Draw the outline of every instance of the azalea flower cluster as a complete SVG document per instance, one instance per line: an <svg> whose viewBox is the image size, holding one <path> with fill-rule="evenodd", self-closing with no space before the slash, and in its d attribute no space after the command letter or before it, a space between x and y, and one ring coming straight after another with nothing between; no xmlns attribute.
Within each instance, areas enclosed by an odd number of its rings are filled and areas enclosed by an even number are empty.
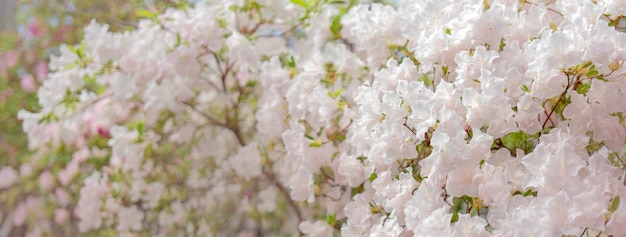
<svg viewBox="0 0 626 237"><path fill-rule="evenodd" d="M619 99L626 96L626 35L614 27L626 13L626 5L621 1L415 0L393 5L322 0L250 0L242 1L210 1L160 12L137 11L145 18L133 32L111 33L104 24L91 23L81 45L62 47L60 55L51 59L49 76L39 90L40 112L20 112L32 148L39 152L20 167L0 168L0 187L7 202L18 204L12 214L13 226L29 225L29 234L41 234L57 228L93 234L179 236L249 236L271 234L326 236L559 236L601 234L619 236L626 234L626 205L619 201L626 197L624 154L626 104Z"/></svg>

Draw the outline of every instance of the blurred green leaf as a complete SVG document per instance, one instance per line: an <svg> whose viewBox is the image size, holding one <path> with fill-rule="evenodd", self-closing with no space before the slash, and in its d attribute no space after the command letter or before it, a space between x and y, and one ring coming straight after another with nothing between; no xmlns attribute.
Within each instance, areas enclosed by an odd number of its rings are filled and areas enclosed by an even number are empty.
<svg viewBox="0 0 626 237"><path fill-rule="evenodd" d="M153 19L157 17L158 15L158 13L146 10L138 10L134 12L137 17L144 18Z"/></svg>
<svg viewBox="0 0 626 237"><path fill-rule="evenodd" d="M307 1L305 0L290 0L291 3L301 6L306 9L309 6Z"/></svg>

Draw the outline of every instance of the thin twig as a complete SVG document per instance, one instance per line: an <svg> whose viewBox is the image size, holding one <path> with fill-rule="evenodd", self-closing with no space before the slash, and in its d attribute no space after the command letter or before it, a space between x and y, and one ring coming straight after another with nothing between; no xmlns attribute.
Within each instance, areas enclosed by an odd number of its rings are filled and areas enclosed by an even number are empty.
<svg viewBox="0 0 626 237"><path fill-rule="evenodd" d="M542 126L542 129L544 129L548 121L551 121L551 117L554 112L559 104L563 99L566 95L568 91L572 84L569 81L570 79L568 78L568 84L563 92L562 92L557 101L552 107L551 111L547 115L547 117ZM555 125L554 123L551 124Z"/></svg>
<svg viewBox="0 0 626 237"><path fill-rule="evenodd" d="M277 180L274 174L264 169L263 172L264 176L275 186L277 187L280 192L287 200L288 204L295 213L297 217L299 222L303 222L303 217L301 212L299 208L295 202L291 198L289 193L285 187Z"/></svg>

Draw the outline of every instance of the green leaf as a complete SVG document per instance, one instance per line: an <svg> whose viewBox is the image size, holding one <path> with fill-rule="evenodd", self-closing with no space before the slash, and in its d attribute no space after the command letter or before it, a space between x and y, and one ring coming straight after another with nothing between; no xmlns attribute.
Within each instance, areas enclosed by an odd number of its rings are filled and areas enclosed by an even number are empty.
<svg viewBox="0 0 626 237"><path fill-rule="evenodd" d="M103 167L107 165L109 165L109 158L105 156L106 157L93 157L87 160L87 163L91 165L97 170L102 170Z"/></svg>
<svg viewBox="0 0 626 237"><path fill-rule="evenodd" d="M598 70L596 70L596 65L594 65L593 62L589 68L589 70L585 76L589 77L593 77L599 75ZM588 63L584 65L587 66L587 64L590 64Z"/></svg>
<svg viewBox="0 0 626 237"><path fill-rule="evenodd" d="M619 206L620 202L620 196L615 196L611 202L610 207L610 212L613 213L616 211Z"/></svg>
<svg viewBox="0 0 626 237"><path fill-rule="evenodd" d="M331 226L334 226L336 221L336 214L331 214L333 215L328 215L326 219L327 223Z"/></svg>
<svg viewBox="0 0 626 237"><path fill-rule="evenodd" d="M82 44L78 45L79 46L78 48L70 45L69 47L68 45L69 50L76 54L79 58L81 60L83 60L85 56L84 49L85 51L86 43L83 42Z"/></svg>
<svg viewBox="0 0 626 237"><path fill-rule="evenodd" d="M524 197L532 196L535 197L537 196L537 191L533 191L532 189L528 189L528 190L522 193L523 192L517 191L512 194L513 195L520 195Z"/></svg>
<svg viewBox="0 0 626 237"><path fill-rule="evenodd" d="M142 120L142 122L138 123L136 129L138 132L140 137L141 136L144 134L145 128L145 124Z"/></svg>
<svg viewBox="0 0 626 237"><path fill-rule="evenodd" d="M519 132L515 132L505 135L502 139L503 145L509 148L514 148L518 143L523 141L524 138L523 133Z"/></svg>
<svg viewBox="0 0 626 237"><path fill-rule="evenodd" d="M530 93L530 90L527 85L522 85L521 89L525 92Z"/></svg>
<svg viewBox="0 0 626 237"><path fill-rule="evenodd" d="M593 69L594 70L590 70L586 75L588 77L593 77L598 75L599 74L597 70Z"/></svg>
<svg viewBox="0 0 626 237"><path fill-rule="evenodd" d="M66 91L65 95L61 102L64 105L68 108L75 110L76 108L76 106L80 101L68 87L66 90Z"/></svg>
<svg viewBox="0 0 626 237"><path fill-rule="evenodd" d="M137 131L137 137L134 141L135 143L139 143L143 141L143 136L145 132L145 121L141 120L143 121L136 121L126 125L127 129Z"/></svg>
<svg viewBox="0 0 626 237"><path fill-rule="evenodd" d="M357 194L361 193L365 190L364 189L363 185L361 185L357 187L351 189L351 197L353 197Z"/></svg>
<svg viewBox="0 0 626 237"><path fill-rule="evenodd" d="M462 211L464 202L464 198L462 197L454 197L453 200L452 210L452 214L451 223L454 223L458 221L459 217L459 213Z"/></svg>
<svg viewBox="0 0 626 237"><path fill-rule="evenodd" d="M328 94L329 96L334 99L338 97L343 91L343 90L341 87L340 89L334 92L330 92L329 90Z"/></svg>
<svg viewBox="0 0 626 237"><path fill-rule="evenodd" d="M304 134L304 137L310 139L310 140L314 140L314 137L310 136L312 135Z"/></svg>
<svg viewBox="0 0 626 237"><path fill-rule="evenodd" d="M76 47L75 47L72 45L67 45L68 48L71 52L76 53L77 53L77 51Z"/></svg>
<svg viewBox="0 0 626 237"><path fill-rule="evenodd" d="M369 178L370 182L372 182L377 178L377 174L376 173L372 173Z"/></svg>
<svg viewBox="0 0 626 237"><path fill-rule="evenodd" d="M334 16L333 15L332 21L332 25L331 23L330 29L333 34L334 37L338 39L341 38L341 34L340 33L343 26L341 25L340 21L343 15L344 14L339 14Z"/></svg>
<svg viewBox="0 0 626 237"><path fill-rule="evenodd" d="M190 1L184 0L186 1L179 1L176 6L177 9L185 11L189 6L190 6L192 5L188 2Z"/></svg>
<svg viewBox="0 0 626 237"><path fill-rule="evenodd" d="M523 150L526 154L530 153L534 149L534 145L533 141L538 138L538 134L529 135L521 131L516 132L512 132L507 134L501 138L502 145L508 149L514 155L516 150L519 149Z"/></svg>
<svg viewBox="0 0 626 237"><path fill-rule="evenodd" d="M590 89L591 84L589 83L585 83L583 84L582 84L576 88L576 90L579 94L584 95L588 94L587 93Z"/></svg>
<svg viewBox="0 0 626 237"><path fill-rule="evenodd" d="M293 56L290 56L290 61L289 59L288 66L291 68L295 68L296 66L295 60Z"/></svg>
<svg viewBox="0 0 626 237"><path fill-rule="evenodd" d="M422 74L420 78L419 77L418 81L422 82L427 86L431 86L433 83L433 81L428 78L428 74Z"/></svg>
<svg viewBox="0 0 626 237"><path fill-rule="evenodd" d="M225 29L228 25L228 24L226 20L221 18L217 18L217 21L216 19L219 28Z"/></svg>
<svg viewBox="0 0 626 237"><path fill-rule="evenodd" d="M520 194L525 197L530 196L535 196L536 194L537 193L532 190L530 189L528 190L524 193Z"/></svg>
<svg viewBox="0 0 626 237"><path fill-rule="evenodd" d="M333 169L329 166L324 166L320 168L323 170L322 171L331 178L334 179L335 177Z"/></svg>
<svg viewBox="0 0 626 237"><path fill-rule="evenodd" d="M140 9L135 11L135 15L140 18L144 18L153 19L157 17L158 13L147 10Z"/></svg>
<svg viewBox="0 0 626 237"><path fill-rule="evenodd" d="M458 212L455 212L452 214L451 223L454 223L458 221L459 219L459 217Z"/></svg>
<svg viewBox="0 0 626 237"><path fill-rule="evenodd" d="M306 9L307 7L308 9L308 2L305 0L290 0L291 3L301 6Z"/></svg>
<svg viewBox="0 0 626 237"><path fill-rule="evenodd" d="M58 120L58 118L55 114L51 112L42 117L38 122L39 123L46 123L46 124L51 122L54 121Z"/></svg>
<svg viewBox="0 0 626 237"><path fill-rule="evenodd" d="M318 138L316 139L308 145L310 146L309 147L320 147L324 144L321 143L323 143L321 139L322 138Z"/></svg>

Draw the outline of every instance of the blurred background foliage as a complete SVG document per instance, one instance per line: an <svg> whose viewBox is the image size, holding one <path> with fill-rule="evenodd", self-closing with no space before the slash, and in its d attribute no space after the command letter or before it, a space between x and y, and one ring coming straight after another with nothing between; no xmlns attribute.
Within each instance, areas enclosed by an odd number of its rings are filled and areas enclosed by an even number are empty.
<svg viewBox="0 0 626 237"><path fill-rule="evenodd" d="M80 43L83 36L83 28L93 20L109 25L111 31L123 31L132 29L140 18L134 13L139 9L153 11L188 3L174 0L17 0L0 0L0 167L9 166L19 170L21 165L27 162L35 151L28 151L28 139L22 128L21 122L17 117L17 113L23 109L31 111L39 111L36 91L48 74L48 63L51 55L58 54L60 45L65 44L72 45ZM21 197L10 192L0 198L0 236L25 236L27 229L27 225L14 228L5 228L9 222L5 220L8 215L14 207L8 204L7 200L1 200L9 196ZM73 231L55 231L54 236L66 236ZM24 193L29 188L24 187ZM21 192L19 189L11 192Z"/></svg>
<svg viewBox="0 0 626 237"><path fill-rule="evenodd" d="M20 164L20 160L29 154L27 147L28 141L26 135L22 131L21 123L17 118L17 112L22 109L33 111L37 110L37 103L36 90L48 74L47 67L49 56L58 53L59 46L63 44L78 44L83 36L83 28L90 23L92 19L110 26L110 30L118 32L132 29L140 18L134 14L136 10L141 9L155 11L180 4L182 1L168 0L92 0L88 1L80 0L1 0L0 5L0 166L5 165L16 167Z"/></svg>

